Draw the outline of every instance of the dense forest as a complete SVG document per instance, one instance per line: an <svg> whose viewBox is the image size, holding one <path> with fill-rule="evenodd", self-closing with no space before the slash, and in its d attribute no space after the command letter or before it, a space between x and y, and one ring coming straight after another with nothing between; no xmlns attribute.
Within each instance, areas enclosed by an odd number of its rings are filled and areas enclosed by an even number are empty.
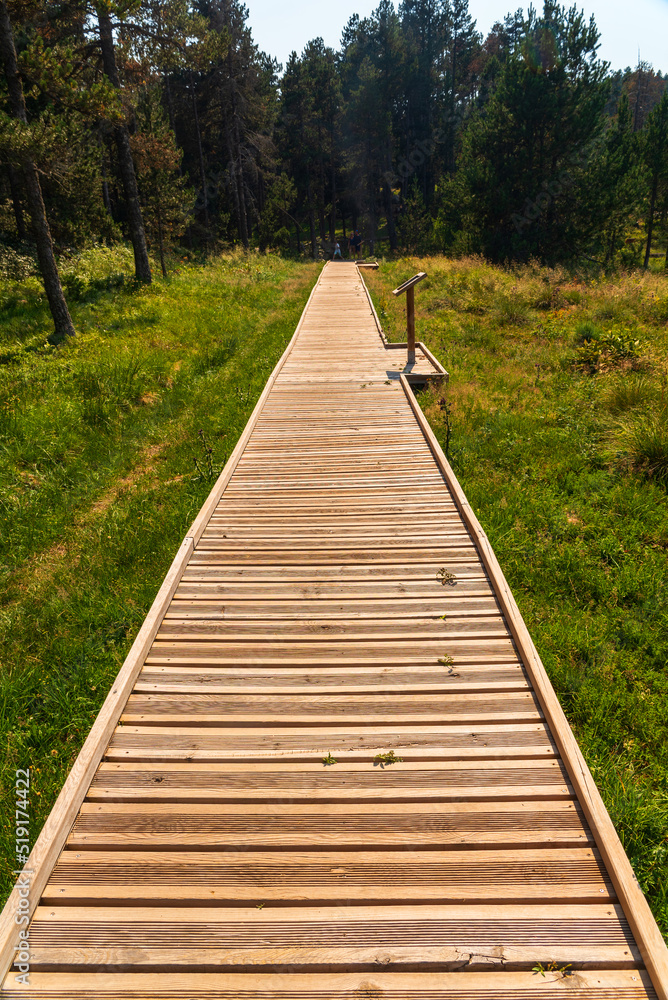
<svg viewBox="0 0 668 1000"><path fill-rule="evenodd" d="M351 17L336 52L317 38L283 67L254 44L244 5L234 0L116 0L90 4L77 0L1 0L0 7L0 248L5 274L20 268L26 255L38 261L59 339L74 332L58 273L59 257L91 242L132 241L137 281L151 282L152 261L164 271L174 252L202 253L235 244L314 258L330 253L336 239L347 253L351 231L361 230L364 252L480 253L492 260L587 264L604 268L644 266L665 250L668 231L668 78L644 64L615 72L599 58L599 31L580 11L545 0L542 12L520 10L498 22L486 38L478 30L463 0L382 0L369 18Z"/></svg>

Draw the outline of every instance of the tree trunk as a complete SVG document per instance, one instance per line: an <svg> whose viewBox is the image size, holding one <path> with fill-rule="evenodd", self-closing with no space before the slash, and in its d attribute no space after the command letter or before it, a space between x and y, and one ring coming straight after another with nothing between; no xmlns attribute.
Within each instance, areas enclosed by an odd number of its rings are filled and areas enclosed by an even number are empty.
<svg viewBox="0 0 668 1000"><path fill-rule="evenodd" d="M57 343L76 334L64 296L57 266L37 169L30 156L24 156L21 163L26 185L26 198L34 235L39 265L55 328L51 340ZM0 1L0 54L5 70L10 105L13 117L27 124L27 116L21 79L19 75L12 26L5 0Z"/></svg>
<svg viewBox="0 0 668 1000"><path fill-rule="evenodd" d="M654 217L657 193L658 193L658 173L655 172L653 179L647 228L648 230L645 256L644 261L644 268L648 270L650 260L652 237L653 237Z"/></svg>
<svg viewBox="0 0 668 1000"><path fill-rule="evenodd" d="M107 178L105 161L104 157L104 153L102 150L101 157L102 189L103 197L103 202L106 210L113 220L113 213Z"/></svg>
<svg viewBox="0 0 668 1000"><path fill-rule="evenodd" d="M158 201L157 206L158 241L159 239L159 254L163 278L167 276L164 255L164 247L162 223L159 199Z"/></svg>
<svg viewBox="0 0 668 1000"><path fill-rule="evenodd" d="M14 213L17 227L17 233L19 240L25 241L27 236L23 211L20 195L19 179L15 170L12 164L8 162L7 166L9 181Z"/></svg>
<svg viewBox="0 0 668 1000"><path fill-rule="evenodd" d="M315 213L314 208L309 208L309 220L311 240L311 254L314 261L318 259L317 240L316 234Z"/></svg>
<svg viewBox="0 0 668 1000"><path fill-rule="evenodd" d="M249 250L249 229L246 202L243 172L243 168L241 160L241 150L240 139L238 129L238 123L235 124L235 139L236 151L235 174L237 181L239 195L240 213L240 236L245 249Z"/></svg>
<svg viewBox="0 0 668 1000"><path fill-rule="evenodd" d="M334 245L336 242L336 206L337 200L336 177L336 164L333 156L332 155L331 168L331 195L330 230L330 239Z"/></svg>
<svg viewBox="0 0 668 1000"><path fill-rule="evenodd" d="M168 113L171 131L175 133L175 116L173 98L171 87L169 79L169 74L165 73L163 77L165 88L165 92L167 99ZM191 81L192 79L192 73L191 75Z"/></svg>
<svg viewBox="0 0 668 1000"><path fill-rule="evenodd" d="M135 262L135 274L138 281L149 284L152 279L138 189L132 156L128 129L125 123L114 127L114 135L116 142L120 169L127 209L131 240L133 245ZM97 13L104 72L114 87L120 91L120 79L117 70L114 47L111 19L102 9L98 9Z"/></svg>
<svg viewBox="0 0 668 1000"><path fill-rule="evenodd" d="M392 200L393 196L391 187L386 180L383 185L385 196L385 206L387 222L390 250L395 252L398 248L395 219L394 216Z"/></svg>
<svg viewBox="0 0 668 1000"><path fill-rule="evenodd" d="M230 184L234 201L238 232L241 233L241 225L240 221L241 211L241 207L239 197L239 190L236 179L236 168L234 160L234 153L231 134L228 127L226 130L226 137L229 162L228 170L230 179Z"/></svg>
<svg viewBox="0 0 668 1000"><path fill-rule="evenodd" d="M309 177L307 188L308 211L309 219L312 260L318 260L316 231L315 212L313 203L312 184Z"/></svg>
<svg viewBox="0 0 668 1000"><path fill-rule="evenodd" d="M200 182L202 186L202 193L205 228L209 230L208 198L206 176L201 133L193 74L191 70L190 77L190 81L193 112L193 118L195 125L197 144L198 160L200 176Z"/></svg>

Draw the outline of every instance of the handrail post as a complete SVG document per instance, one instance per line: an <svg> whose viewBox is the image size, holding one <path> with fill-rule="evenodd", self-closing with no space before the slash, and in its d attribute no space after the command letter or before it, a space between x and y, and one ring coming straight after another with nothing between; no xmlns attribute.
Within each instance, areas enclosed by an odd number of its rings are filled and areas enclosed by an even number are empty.
<svg viewBox="0 0 668 1000"><path fill-rule="evenodd" d="M407 352L408 356L407 360L409 365L414 365L416 361L415 318L415 286L427 276L425 272L420 272L393 291L393 295L396 296L405 293L406 297L407 337Z"/></svg>
<svg viewBox="0 0 668 1000"><path fill-rule="evenodd" d="M416 359L415 342L415 291L413 286L407 289L406 296L407 332L407 344L408 364L414 364Z"/></svg>

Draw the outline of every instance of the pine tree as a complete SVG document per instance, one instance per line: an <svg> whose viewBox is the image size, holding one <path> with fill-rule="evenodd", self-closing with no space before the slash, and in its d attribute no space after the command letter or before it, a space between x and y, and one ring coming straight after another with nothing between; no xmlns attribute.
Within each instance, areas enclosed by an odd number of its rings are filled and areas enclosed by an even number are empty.
<svg viewBox="0 0 668 1000"><path fill-rule="evenodd" d="M178 172L182 154L176 145L173 133L166 122L158 83L144 88L137 106L137 129L130 139L133 156L143 196L143 211L147 232L152 244L157 248L163 276L167 274L165 258L165 252L173 247L175 239L183 234L187 226L189 207L194 201L193 191L187 189L185 180Z"/></svg>
<svg viewBox="0 0 668 1000"><path fill-rule="evenodd" d="M467 226L483 251L496 260L537 257L548 262L574 255L591 238L593 223L582 210L582 190L590 155L594 152L605 125L605 106L608 92L607 65L597 58L599 34L593 20L587 23L575 8L569 10L546 2L542 18L531 11L523 43L506 59L487 107L477 112L466 133L459 165L468 212Z"/></svg>
<svg viewBox="0 0 668 1000"><path fill-rule="evenodd" d="M668 190L668 91L664 91L660 101L648 118L643 143L643 152L649 180L649 199L647 221L647 236L644 263L645 269L649 267L656 212L661 196L665 197ZM668 252L665 260L668 267Z"/></svg>
<svg viewBox="0 0 668 1000"><path fill-rule="evenodd" d="M640 144L633 128L633 115L626 95L622 94L618 101L617 112L592 162L585 187L591 197L584 207L589 218L597 221L598 236L597 241L603 254L603 261L607 268L614 264L624 248L628 230L641 199L642 181L639 151Z"/></svg>
<svg viewBox="0 0 668 1000"><path fill-rule="evenodd" d="M124 192L130 232L134 253L136 280L150 285L152 278L138 188L132 155L128 125L122 121L115 124L113 131ZM110 5L99 5L96 9L99 32L99 39L105 75L115 89L121 91L121 84L117 66Z"/></svg>
<svg viewBox="0 0 668 1000"><path fill-rule="evenodd" d="M28 208L31 219L41 274L54 323L53 342L60 342L74 335L75 331L65 299L56 262L51 234L48 222L37 168L29 149L29 128L22 81L19 72L13 30L8 8L5 0L0 0L0 57L3 63L8 91L11 116L17 125L19 133L24 131L23 142L19 139L18 147L23 147L18 158L24 177Z"/></svg>

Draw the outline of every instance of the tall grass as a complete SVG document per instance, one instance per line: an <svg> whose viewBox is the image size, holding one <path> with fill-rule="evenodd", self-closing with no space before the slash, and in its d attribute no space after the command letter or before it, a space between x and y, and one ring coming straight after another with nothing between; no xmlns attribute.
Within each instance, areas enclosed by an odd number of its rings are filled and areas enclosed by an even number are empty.
<svg viewBox="0 0 668 1000"><path fill-rule="evenodd" d="M617 425L615 438L622 457L627 459L634 470L642 472L649 478L663 485L668 485L668 407L666 406L631 414L620 420Z"/></svg>

